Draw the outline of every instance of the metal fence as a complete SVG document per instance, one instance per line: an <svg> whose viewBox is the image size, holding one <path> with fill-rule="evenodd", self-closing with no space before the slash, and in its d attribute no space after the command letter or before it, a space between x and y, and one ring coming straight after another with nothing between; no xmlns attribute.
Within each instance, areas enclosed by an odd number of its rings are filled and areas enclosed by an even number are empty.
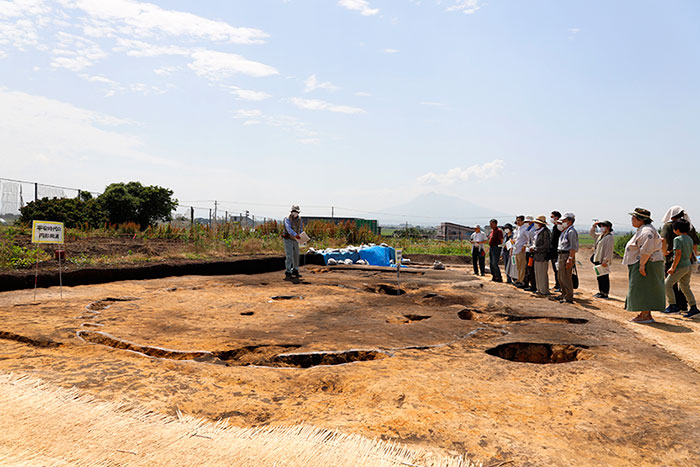
<svg viewBox="0 0 700 467"><path fill-rule="evenodd" d="M37 182L0 178L0 217L10 221L19 217L21 208L25 206L30 202L45 198L76 198L88 191L75 188L53 185L42 184ZM199 206L184 204L179 204L172 214L172 223L179 226L187 226L197 223L207 225L228 222L239 223L243 226L249 227L275 219L267 216L257 216L249 210L234 210L233 206L224 204L212 200L201 203L209 206ZM101 192L88 192L94 197L100 196Z"/></svg>

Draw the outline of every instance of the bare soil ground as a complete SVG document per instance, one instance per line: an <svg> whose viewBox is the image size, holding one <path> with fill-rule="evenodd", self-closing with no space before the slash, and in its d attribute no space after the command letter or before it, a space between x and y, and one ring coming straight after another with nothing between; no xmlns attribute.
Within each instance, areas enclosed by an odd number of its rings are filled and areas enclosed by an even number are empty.
<svg viewBox="0 0 700 467"><path fill-rule="evenodd" d="M470 274L464 265L451 265L443 272L415 266L413 274L402 274L401 295L396 288L396 274L377 271L307 266L301 284L282 282L280 273L210 277L193 276L64 288L64 300L59 300L57 288L42 290L35 302L32 291L0 292L0 373L26 375L103 400L135 405L160 414L182 413L245 427L307 425L395 441L445 454L466 454L489 465L697 465L700 448L694 440L700 429L700 364L697 340L700 322L664 316L656 326L632 325L619 300L593 300L593 273L581 266L582 285L575 305L559 304ZM619 266L613 268L613 296L623 297L623 272ZM0 452L12 459L12 446L0 444ZM15 423L0 414L4 427ZM43 439L37 439L35 449L41 453Z"/></svg>

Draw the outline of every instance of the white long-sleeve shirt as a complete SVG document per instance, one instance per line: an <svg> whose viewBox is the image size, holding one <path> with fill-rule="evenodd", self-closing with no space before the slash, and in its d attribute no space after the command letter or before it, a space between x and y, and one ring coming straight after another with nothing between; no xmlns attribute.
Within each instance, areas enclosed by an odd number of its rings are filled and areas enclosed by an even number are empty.
<svg viewBox="0 0 700 467"><path fill-rule="evenodd" d="M522 226L518 226L516 230L515 238L515 242L513 250L513 254L518 254L522 253L524 249L534 242L535 227L530 224L523 224Z"/></svg>

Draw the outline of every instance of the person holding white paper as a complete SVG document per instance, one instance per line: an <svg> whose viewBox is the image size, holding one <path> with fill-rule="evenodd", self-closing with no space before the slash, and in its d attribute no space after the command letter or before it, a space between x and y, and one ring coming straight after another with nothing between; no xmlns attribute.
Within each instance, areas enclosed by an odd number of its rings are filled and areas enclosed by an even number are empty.
<svg viewBox="0 0 700 467"><path fill-rule="evenodd" d="M300 216L300 209L298 205L293 205L289 216L284 219L284 230L282 236L284 240L284 246L286 259L285 264L285 280L291 280L301 277L298 270L300 257L299 246L299 242L302 232L302 220Z"/></svg>
<svg viewBox="0 0 700 467"><path fill-rule="evenodd" d="M610 291L610 266L612 261L614 248L614 238L612 232L612 223L609 221L595 222L588 233L595 239L594 249L594 253L591 257L591 262L595 265L596 275L599 287L599 293L595 294L595 298L607 299Z"/></svg>

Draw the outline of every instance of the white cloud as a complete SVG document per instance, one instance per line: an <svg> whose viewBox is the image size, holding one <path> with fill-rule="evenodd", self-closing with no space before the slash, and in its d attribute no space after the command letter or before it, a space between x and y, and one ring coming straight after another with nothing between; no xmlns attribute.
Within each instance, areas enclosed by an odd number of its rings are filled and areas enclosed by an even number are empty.
<svg viewBox="0 0 700 467"><path fill-rule="evenodd" d="M330 91L336 91L340 89L339 87L335 85L330 82L319 82L317 79L315 74L313 74L304 81L305 86L304 92L308 93L313 91L317 89L322 89Z"/></svg>
<svg viewBox="0 0 700 467"><path fill-rule="evenodd" d="M89 82L101 84L107 86L107 91L104 97L111 97L117 94L134 93L145 95L164 94L168 89L175 86L170 84L167 88L141 83L122 84L104 76L98 75L90 75L82 73L84 74L79 74L79 77Z"/></svg>
<svg viewBox="0 0 700 467"><path fill-rule="evenodd" d="M239 109L233 113L234 118L244 120L243 125L249 126L253 125L264 124L268 126L280 128L287 132L292 133L296 137L298 141L309 145L311 141L318 142L318 136L316 132L310 129L307 124L294 117L283 115L266 115L258 109Z"/></svg>
<svg viewBox="0 0 700 467"><path fill-rule="evenodd" d="M452 185L456 183L469 181L475 179L479 181L486 180L498 176L502 171L506 163L502 160L495 160L481 165L474 165L465 169L461 168L454 168L449 170L445 173L440 174L436 174L432 172L427 173L417 178L418 182L425 185Z"/></svg>
<svg viewBox="0 0 700 467"><path fill-rule="evenodd" d="M568 39L573 40L576 36L578 34L581 32L581 28L575 27L573 28L569 28L568 31L569 32Z"/></svg>
<svg viewBox="0 0 700 467"><path fill-rule="evenodd" d="M293 97L287 100L302 110L325 110L338 113L353 114L362 114L367 112L360 108L333 104L322 100L314 99L306 99L295 97Z"/></svg>
<svg viewBox="0 0 700 467"><path fill-rule="evenodd" d="M459 11L465 14L473 14L477 12L481 7L480 0L454 0L454 5L448 7L445 11Z"/></svg>
<svg viewBox="0 0 700 467"><path fill-rule="evenodd" d="M236 119L237 118L243 118L247 119L254 118L258 118L262 116L262 111L261 111L257 109L240 109L235 112Z"/></svg>
<svg viewBox="0 0 700 467"><path fill-rule="evenodd" d="M117 38L116 45L113 50L117 52L125 52L127 56L138 57L153 57L165 55L176 55L184 56L191 55L192 51L191 49L170 45L160 45L148 43L137 40L121 38Z"/></svg>
<svg viewBox="0 0 700 467"><path fill-rule="evenodd" d="M144 149L142 141L136 137L116 131L116 128L129 124L126 120L74 106L70 104L48 98L0 89L0 137L5 151L13 156L4 162L6 171L19 173L30 170L37 160L45 160L57 168L77 161L86 156L105 160L124 159L162 166L174 166L171 161L148 154Z"/></svg>
<svg viewBox="0 0 700 467"><path fill-rule="evenodd" d="M399 53L399 50L397 49L385 48L387 49L383 49L383 52L389 54L394 54Z"/></svg>
<svg viewBox="0 0 700 467"><path fill-rule="evenodd" d="M236 86L221 86L227 89L236 96L238 100L254 101L261 101L267 99L271 97L271 95L265 92L259 91L242 89Z"/></svg>
<svg viewBox="0 0 700 467"><path fill-rule="evenodd" d="M320 139L316 138L301 138L297 140L297 141L303 144L316 144L320 143Z"/></svg>
<svg viewBox="0 0 700 467"><path fill-rule="evenodd" d="M177 66L162 66L153 70L155 74L162 76L168 76L173 74L181 69L181 67Z"/></svg>
<svg viewBox="0 0 700 467"><path fill-rule="evenodd" d="M211 80L219 80L240 74L256 77L264 77L278 74L278 71L273 67L257 62L248 60L241 56L236 54L220 52L208 50L203 50L192 53L192 58L195 60L187 66L200 76L204 77Z"/></svg>
<svg viewBox="0 0 700 467"><path fill-rule="evenodd" d="M354 95L360 97L370 97L371 95L371 93L362 91L358 91L360 92L355 92Z"/></svg>
<svg viewBox="0 0 700 467"><path fill-rule="evenodd" d="M85 33L107 38L116 33L139 37L155 37L161 35L177 36L192 39L219 41L242 44L261 44L268 35L260 29L235 27L225 22L207 19L190 13L173 10L167 10L153 4L131 0L57 0L61 5L69 9L79 9L88 15L85 25Z"/></svg>
<svg viewBox="0 0 700 467"><path fill-rule="evenodd" d="M431 101L424 101L420 102L420 105L436 107L445 107L447 106L443 103Z"/></svg>
<svg viewBox="0 0 700 467"><path fill-rule="evenodd" d="M360 12L364 16L370 16L375 15L379 13L379 9L374 9L370 7L369 3L365 0L339 0L337 4L342 7L351 10Z"/></svg>
<svg viewBox="0 0 700 467"><path fill-rule="evenodd" d="M100 60L106 57L107 55L96 42L73 34L66 33L61 31L57 35L58 44L51 52L53 57L50 65L55 68L65 68L77 72L91 66Z"/></svg>

